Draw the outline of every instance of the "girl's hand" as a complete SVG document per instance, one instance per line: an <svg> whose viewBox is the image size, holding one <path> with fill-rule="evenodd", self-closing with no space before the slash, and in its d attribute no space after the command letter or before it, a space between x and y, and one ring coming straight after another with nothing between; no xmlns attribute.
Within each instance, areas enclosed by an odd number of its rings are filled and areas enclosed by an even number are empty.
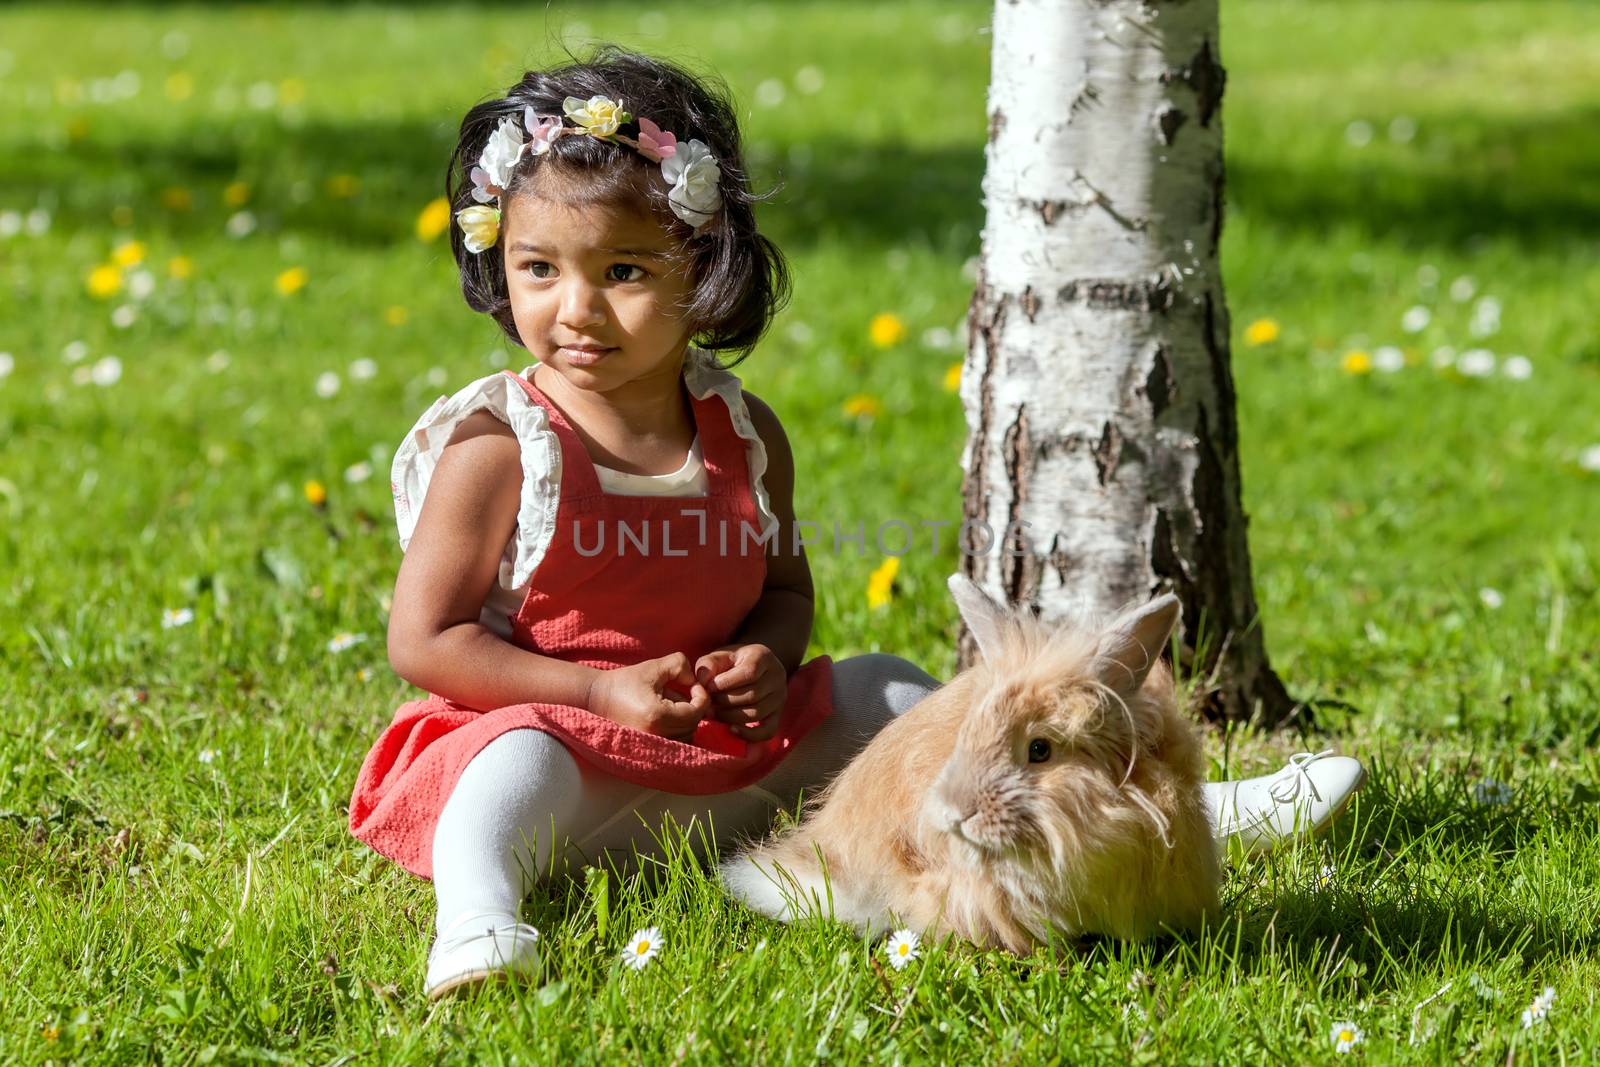
<svg viewBox="0 0 1600 1067"><path fill-rule="evenodd" d="M695 679L709 694L712 715L719 720L729 724L734 735L750 741L765 741L777 732L787 696L787 672L773 651L764 644L728 645L703 656L695 663Z"/></svg>
<svg viewBox="0 0 1600 1067"><path fill-rule="evenodd" d="M589 691L587 709L620 724L663 737L686 742L690 740L698 724L711 709L707 690L695 684L688 657L681 652L617 669L600 671Z"/></svg>

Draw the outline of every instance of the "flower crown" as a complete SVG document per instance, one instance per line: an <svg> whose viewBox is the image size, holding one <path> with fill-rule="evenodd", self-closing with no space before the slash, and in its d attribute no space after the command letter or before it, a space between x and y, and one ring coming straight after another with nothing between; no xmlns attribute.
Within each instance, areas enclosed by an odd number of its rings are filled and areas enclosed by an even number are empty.
<svg viewBox="0 0 1600 1067"><path fill-rule="evenodd" d="M468 251L477 254L497 243L501 219L500 201L523 154L544 155L555 141L563 136L584 135L625 144L658 165L669 187L668 202L673 213L698 231L722 208L719 163L708 146L696 138L680 144L673 133L662 130L648 118L637 117L638 133L636 140L618 132L621 125L634 120L620 101L597 95L585 101L570 96L564 100L563 111L576 125L565 125L561 117L537 115L532 107L525 107L521 124L514 116L505 117L491 134L477 163L470 172L472 197L477 203L456 213Z"/></svg>

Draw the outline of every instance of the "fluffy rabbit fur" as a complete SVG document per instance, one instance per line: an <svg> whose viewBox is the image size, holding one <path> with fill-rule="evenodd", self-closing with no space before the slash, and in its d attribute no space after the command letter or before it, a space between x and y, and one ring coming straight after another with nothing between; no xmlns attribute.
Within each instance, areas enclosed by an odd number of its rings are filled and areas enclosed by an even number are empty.
<svg viewBox="0 0 1600 1067"><path fill-rule="evenodd" d="M819 798L801 822L722 866L727 888L756 911L784 921L831 913L869 935L900 924L1022 954L1056 935L1102 934L1126 939L1196 925L1217 909L1220 871L1202 799L1203 760L1197 730L1176 708L1173 680L1159 656L1178 618L1179 602L1169 594L1122 615L1101 629L1066 627L1053 631L1001 608L959 574L949 583L983 658L881 731Z"/></svg>

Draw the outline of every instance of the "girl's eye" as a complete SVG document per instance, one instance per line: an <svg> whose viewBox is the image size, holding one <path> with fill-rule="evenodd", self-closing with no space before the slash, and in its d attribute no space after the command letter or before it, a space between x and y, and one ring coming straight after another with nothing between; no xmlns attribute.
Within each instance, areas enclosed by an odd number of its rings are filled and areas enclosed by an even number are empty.
<svg viewBox="0 0 1600 1067"><path fill-rule="evenodd" d="M1036 738L1031 740L1028 746L1028 759L1030 763L1042 763L1048 761L1052 753L1050 742L1042 738Z"/></svg>
<svg viewBox="0 0 1600 1067"><path fill-rule="evenodd" d="M643 269L635 265L627 264L614 264L608 270L608 276L610 280L622 282L642 280L645 273ZM637 272L636 276L628 272Z"/></svg>
<svg viewBox="0 0 1600 1067"><path fill-rule="evenodd" d="M550 277L553 270L553 266L547 262L539 261L527 265L525 269L533 277L540 279Z"/></svg>

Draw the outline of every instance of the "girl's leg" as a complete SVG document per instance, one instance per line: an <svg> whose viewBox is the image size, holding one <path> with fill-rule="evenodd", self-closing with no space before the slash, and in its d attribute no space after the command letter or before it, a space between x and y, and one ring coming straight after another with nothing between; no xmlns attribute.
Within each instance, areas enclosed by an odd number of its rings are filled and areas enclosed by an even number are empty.
<svg viewBox="0 0 1600 1067"><path fill-rule="evenodd" d="M914 706L940 683L910 662L888 654L869 654L840 660L833 665L833 714L801 740L787 758L757 785L735 792L710 796L683 796L634 787L582 767L586 794L595 810L613 814L573 835L575 849L588 861L613 863L625 867L635 853L642 857L659 853L659 829L668 814L685 831L692 846L701 854L712 841L721 846L765 833L777 808L792 809L802 794L813 792L839 771L890 720Z"/></svg>
<svg viewBox="0 0 1600 1067"><path fill-rule="evenodd" d="M491 741L464 769L439 818L433 842L434 887L438 904L438 932L443 935L467 916L493 917L516 924L525 890L549 868L553 845L571 831L581 803L579 766L565 747L551 735L535 730L512 730Z"/></svg>

